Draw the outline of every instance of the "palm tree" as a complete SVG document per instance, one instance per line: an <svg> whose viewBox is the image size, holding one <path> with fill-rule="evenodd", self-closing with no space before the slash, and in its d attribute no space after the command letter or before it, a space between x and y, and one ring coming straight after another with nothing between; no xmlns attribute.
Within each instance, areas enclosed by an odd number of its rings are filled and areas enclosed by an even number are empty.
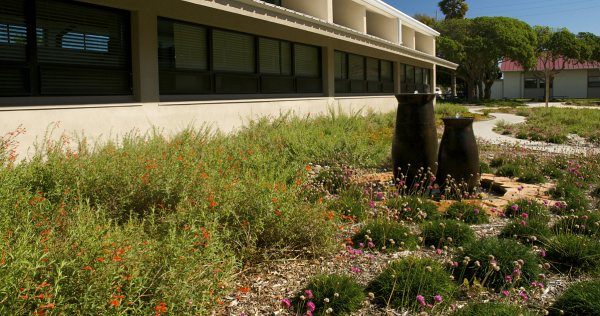
<svg viewBox="0 0 600 316"><path fill-rule="evenodd" d="M465 0L442 0L437 4L440 8L446 19L461 18L461 19L466 17L466 13L468 10L468 6L465 2Z"/></svg>

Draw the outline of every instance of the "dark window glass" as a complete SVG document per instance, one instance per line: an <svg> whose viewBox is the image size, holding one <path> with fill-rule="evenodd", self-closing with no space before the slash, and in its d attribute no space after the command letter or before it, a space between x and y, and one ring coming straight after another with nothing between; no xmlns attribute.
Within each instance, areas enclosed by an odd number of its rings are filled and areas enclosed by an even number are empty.
<svg viewBox="0 0 600 316"><path fill-rule="evenodd" d="M232 72L251 73L255 73L255 37L250 35L226 31L214 29L213 32L213 47L214 69L216 71Z"/></svg>
<svg viewBox="0 0 600 316"><path fill-rule="evenodd" d="M280 42L277 40L263 38L259 38L259 53L260 71L261 73L276 74L281 74L281 63L280 46Z"/></svg>
<svg viewBox="0 0 600 316"><path fill-rule="evenodd" d="M406 83L409 84L415 84L415 67L410 65L406 65Z"/></svg>
<svg viewBox="0 0 600 316"><path fill-rule="evenodd" d="M428 85L430 84L430 69L423 69L423 84Z"/></svg>
<svg viewBox="0 0 600 316"><path fill-rule="evenodd" d="M423 84L423 69L420 67L415 67L415 83L418 84Z"/></svg>
<svg viewBox="0 0 600 316"><path fill-rule="evenodd" d="M392 82L393 80L392 62L390 61L381 60L381 81L388 82Z"/></svg>
<svg viewBox="0 0 600 316"><path fill-rule="evenodd" d="M0 6L0 95L26 95L30 93L29 76L30 69L27 63L27 39L25 12L25 3L21 0L1 0Z"/></svg>
<svg viewBox="0 0 600 316"><path fill-rule="evenodd" d="M339 52L335 51L337 52L334 52L334 64L335 78L338 79L347 79L348 77L347 60L347 53Z"/></svg>
<svg viewBox="0 0 600 316"><path fill-rule="evenodd" d="M379 60L377 59L371 58L367 58L366 60L366 64L367 80L370 81L379 81Z"/></svg>
<svg viewBox="0 0 600 316"><path fill-rule="evenodd" d="M358 55L348 54L348 57L349 79L354 80L365 80L364 57Z"/></svg>
<svg viewBox="0 0 600 316"><path fill-rule="evenodd" d="M543 79L538 80L540 81L539 84L539 88L540 88L544 89L545 87L545 80ZM551 90L553 87L553 81L550 85Z"/></svg>
<svg viewBox="0 0 600 316"><path fill-rule="evenodd" d="M294 44L295 76L312 77L320 77L319 49L316 47L298 44Z"/></svg>
<svg viewBox="0 0 600 316"><path fill-rule="evenodd" d="M265 2L273 4L279 6L281 6L281 0L265 0Z"/></svg>
<svg viewBox="0 0 600 316"><path fill-rule="evenodd" d="M400 64L400 78L401 84L406 84L406 65L404 64Z"/></svg>
<svg viewBox="0 0 600 316"><path fill-rule="evenodd" d="M537 87L537 79L533 78L526 78L524 82L524 88L527 89L536 89Z"/></svg>
<svg viewBox="0 0 600 316"><path fill-rule="evenodd" d="M292 44L288 42L280 42L281 54L281 74L284 75L292 75Z"/></svg>
<svg viewBox="0 0 600 316"><path fill-rule="evenodd" d="M600 87L600 77L596 76L592 77L588 77L588 87Z"/></svg>

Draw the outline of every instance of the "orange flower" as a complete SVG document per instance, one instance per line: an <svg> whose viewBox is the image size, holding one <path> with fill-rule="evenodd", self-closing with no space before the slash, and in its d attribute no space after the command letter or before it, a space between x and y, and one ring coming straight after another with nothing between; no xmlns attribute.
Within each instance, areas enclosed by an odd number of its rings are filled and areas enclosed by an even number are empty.
<svg viewBox="0 0 600 316"><path fill-rule="evenodd" d="M87 270L91 270L93 269L89 266L87 267L82 268L82 269Z"/></svg>
<svg viewBox="0 0 600 316"><path fill-rule="evenodd" d="M33 315L45 315L45 312L42 310L38 311L40 312L33 313Z"/></svg>
<svg viewBox="0 0 600 316"><path fill-rule="evenodd" d="M249 289L248 287L244 288L239 288L239 290L245 293L246 293L250 290Z"/></svg>
<svg viewBox="0 0 600 316"><path fill-rule="evenodd" d="M120 305L119 301L115 300L111 300L113 301L107 301L110 303L114 305L114 306L118 306Z"/></svg>
<svg viewBox="0 0 600 316"><path fill-rule="evenodd" d="M117 298L122 299L126 297L124 296L113 296L113 298Z"/></svg>
<svg viewBox="0 0 600 316"><path fill-rule="evenodd" d="M114 257L111 259L118 261L124 258L118 257Z"/></svg>
<svg viewBox="0 0 600 316"><path fill-rule="evenodd" d="M102 262L103 261L105 260L102 258L96 257L98 258L94 258Z"/></svg>
<svg viewBox="0 0 600 316"><path fill-rule="evenodd" d="M28 296L19 296L19 298L29 299L28 298Z"/></svg>
<svg viewBox="0 0 600 316"><path fill-rule="evenodd" d="M44 298L44 294L39 294L41 295L34 296L34 298L42 298L43 299Z"/></svg>
<svg viewBox="0 0 600 316"><path fill-rule="evenodd" d="M124 279L128 280L132 278L131 274L129 277L125 276Z"/></svg>
<svg viewBox="0 0 600 316"><path fill-rule="evenodd" d="M39 307L41 308L53 308L55 307L53 303L43 306Z"/></svg>

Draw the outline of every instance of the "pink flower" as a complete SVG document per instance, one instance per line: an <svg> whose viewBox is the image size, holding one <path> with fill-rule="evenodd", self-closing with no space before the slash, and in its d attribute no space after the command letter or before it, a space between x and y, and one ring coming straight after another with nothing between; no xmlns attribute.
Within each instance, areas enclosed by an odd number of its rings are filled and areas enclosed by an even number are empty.
<svg viewBox="0 0 600 316"><path fill-rule="evenodd" d="M371 242L368 242L368 246L369 248L373 248L374 246L375 245Z"/></svg>
<svg viewBox="0 0 600 316"><path fill-rule="evenodd" d="M441 303L443 300L441 296L440 295L436 295L435 297L434 295L434 300L439 303Z"/></svg>
<svg viewBox="0 0 600 316"><path fill-rule="evenodd" d="M508 283L512 283L512 277L508 275L506 276L505 277L505 281Z"/></svg>
<svg viewBox="0 0 600 316"><path fill-rule="evenodd" d="M524 220L521 221L522 226L526 226L526 221Z"/></svg>
<svg viewBox="0 0 600 316"><path fill-rule="evenodd" d="M423 306L426 306L425 300L424 296L420 295L417 295L416 298Z"/></svg>
<svg viewBox="0 0 600 316"><path fill-rule="evenodd" d="M525 293L520 293L519 295L524 299L522 300L527 301L528 297Z"/></svg>
<svg viewBox="0 0 600 316"><path fill-rule="evenodd" d="M476 209L474 210L476 214L479 214L480 212L480 210L478 209Z"/></svg>
<svg viewBox="0 0 600 316"><path fill-rule="evenodd" d="M518 205L516 204L512 206L511 205L511 209L516 212L518 209Z"/></svg>
<svg viewBox="0 0 600 316"><path fill-rule="evenodd" d="M494 208L492 208L491 211L492 213L496 213L498 211Z"/></svg>
<svg viewBox="0 0 600 316"><path fill-rule="evenodd" d="M526 213L522 213L521 216L524 217L526 218L524 219L528 219L528 214Z"/></svg>
<svg viewBox="0 0 600 316"><path fill-rule="evenodd" d="M505 290L501 291L501 293L507 297L509 296L509 292Z"/></svg>
<svg viewBox="0 0 600 316"><path fill-rule="evenodd" d="M311 299L313 296L312 292L310 290L306 290L305 293L306 297L309 299Z"/></svg>
<svg viewBox="0 0 600 316"><path fill-rule="evenodd" d="M309 312L313 312L314 311L316 307L314 303L309 301L306 305L306 307Z"/></svg>
<svg viewBox="0 0 600 316"><path fill-rule="evenodd" d="M441 249L437 249L436 252L437 255L441 255L442 254L442 250Z"/></svg>
<svg viewBox="0 0 600 316"><path fill-rule="evenodd" d="M289 308L291 304L289 300L287 299L283 299L281 303L281 306L285 309Z"/></svg>

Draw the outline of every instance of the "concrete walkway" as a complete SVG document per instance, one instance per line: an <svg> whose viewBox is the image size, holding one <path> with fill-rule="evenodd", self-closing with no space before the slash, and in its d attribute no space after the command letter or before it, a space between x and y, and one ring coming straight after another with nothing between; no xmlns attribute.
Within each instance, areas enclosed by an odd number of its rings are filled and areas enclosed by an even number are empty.
<svg viewBox="0 0 600 316"><path fill-rule="evenodd" d="M513 144L521 146L525 148L542 151L556 153L564 153L568 154L581 153L585 154L592 153L600 153L600 148L596 147L580 147L536 141L529 141L501 135L492 131L498 121L503 120L508 123L513 124L525 122L525 117L512 114L500 113L490 113L496 118L486 121L474 122L473 129L476 136L487 140L494 144ZM580 106L568 106L555 102L548 105L552 107L571 108L584 108ZM482 113L480 112L488 107L469 107L469 111L475 113ZM528 103L528 107L544 107L546 103ZM585 107L598 109L598 107Z"/></svg>

